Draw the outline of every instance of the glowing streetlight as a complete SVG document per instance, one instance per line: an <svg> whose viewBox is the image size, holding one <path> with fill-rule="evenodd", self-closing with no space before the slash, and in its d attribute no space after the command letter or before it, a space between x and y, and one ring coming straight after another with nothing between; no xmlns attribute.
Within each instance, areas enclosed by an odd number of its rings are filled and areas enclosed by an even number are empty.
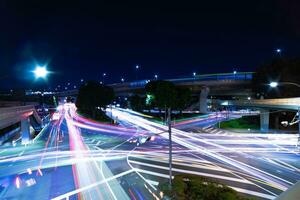
<svg viewBox="0 0 300 200"><path fill-rule="evenodd" d="M196 76L196 72L193 72L193 76L195 77Z"/></svg>
<svg viewBox="0 0 300 200"><path fill-rule="evenodd" d="M270 87L275 88L280 85L292 85L300 88L300 84L291 82L270 82L269 85Z"/></svg>
<svg viewBox="0 0 300 200"><path fill-rule="evenodd" d="M124 78L121 78L121 82L124 82L125 81Z"/></svg>
<svg viewBox="0 0 300 200"><path fill-rule="evenodd" d="M277 48L276 51L278 54L281 53L282 50L279 48Z"/></svg>
<svg viewBox="0 0 300 200"><path fill-rule="evenodd" d="M140 68L139 65L136 65L136 69L139 69Z"/></svg>
<svg viewBox="0 0 300 200"><path fill-rule="evenodd" d="M34 73L36 78L46 78L47 74L48 76L49 70L48 72L45 66L37 66L35 70L32 72Z"/></svg>
<svg viewBox="0 0 300 200"><path fill-rule="evenodd" d="M270 87L275 88L278 86L278 82L270 82L269 85Z"/></svg>
<svg viewBox="0 0 300 200"><path fill-rule="evenodd" d="M156 74L155 73L154 77L157 81L158 78L158 75Z"/></svg>

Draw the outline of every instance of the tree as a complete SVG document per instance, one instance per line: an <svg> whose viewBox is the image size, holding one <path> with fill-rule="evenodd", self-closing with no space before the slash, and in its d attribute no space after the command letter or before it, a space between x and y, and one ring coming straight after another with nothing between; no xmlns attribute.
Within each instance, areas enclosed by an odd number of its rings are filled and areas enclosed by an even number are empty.
<svg viewBox="0 0 300 200"><path fill-rule="evenodd" d="M145 98L139 96L139 95L136 94L134 95L129 98L131 108L136 111L141 111L145 106Z"/></svg>
<svg viewBox="0 0 300 200"><path fill-rule="evenodd" d="M173 108L176 106L176 88L174 84L172 82L159 80L160 81L154 81L150 82L146 85L146 89L147 99L151 99L148 103L151 105L160 109Z"/></svg>
<svg viewBox="0 0 300 200"><path fill-rule="evenodd" d="M253 80L252 87L253 85L253 90L258 98L262 96L266 98L290 97L300 96L300 89L294 86L288 85L283 85L278 88L280 89L273 88L269 88L271 87L267 84L273 81L282 82L290 82L299 83L300 79L299 78L299 72L300 60L299 58L295 59L286 59L282 58L280 59L276 59L268 63L264 64L259 67L254 75Z"/></svg>
<svg viewBox="0 0 300 200"><path fill-rule="evenodd" d="M188 88L177 88L176 93L176 110L177 108L180 112L187 107L191 100L192 94L191 95L191 90Z"/></svg>
<svg viewBox="0 0 300 200"><path fill-rule="evenodd" d="M93 81L90 81L84 85L81 86L79 90L78 96L76 101L76 105L79 111L85 114L90 115L94 118L95 118L97 113L98 107L103 108L104 108L113 101L114 97L114 92L112 88L98 83Z"/></svg>

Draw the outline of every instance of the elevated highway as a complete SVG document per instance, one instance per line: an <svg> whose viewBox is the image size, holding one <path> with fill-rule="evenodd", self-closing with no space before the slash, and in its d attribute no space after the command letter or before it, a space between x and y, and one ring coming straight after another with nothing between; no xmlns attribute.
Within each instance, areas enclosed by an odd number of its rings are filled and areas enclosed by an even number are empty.
<svg viewBox="0 0 300 200"><path fill-rule="evenodd" d="M252 107L256 108L273 109L278 109L287 110L298 111L298 110L300 106L300 97L296 97L298 98L289 98L269 99L262 99L246 100L226 101L223 102L224 105L230 105L242 107Z"/></svg>
<svg viewBox="0 0 300 200"><path fill-rule="evenodd" d="M30 125L32 125L35 130L40 130L43 125L43 121L42 120L37 113L34 106L33 105L29 105L27 106L22 106L10 107L0 108L0 130L6 128L15 124L20 123L20 131L22 135L22 143L27 143L30 139ZM1 136L2 139L6 139L5 134Z"/></svg>
<svg viewBox="0 0 300 200"><path fill-rule="evenodd" d="M268 131L269 127L269 119L270 111L268 110L285 110L294 111L299 114L298 115L298 119L299 121L300 111L300 97L295 97L297 98L289 98L267 99L242 100L228 101L219 101L218 105L227 106L233 106L243 108L255 108L260 110L260 119L261 131L266 132ZM300 123L299 125L299 134L300 132Z"/></svg>
<svg viewBox="0 0 300 200"><path fill-rule="evenodd" d="M193 77L172 79L165 79L165 81L169 81L180 87L184 87L189 88L192 92L193 96L199 97L199 101L198 105L200 112L205 113L207 112L207 98L209 95L216 96L228 97L229 100L233 96L241 98L245 98L252 95L251 83L253 74L253 72L241 72L237 73L232 73L212 74L198 75ZM134 94L145 94L145 86L151 80L141 80L139 81L110 84L110 85L114 90L117 96L125 97L130 96ZM70 90L56 93L56 95L62 97L71 96L75 96L78 94L78 90Z"/></svg>

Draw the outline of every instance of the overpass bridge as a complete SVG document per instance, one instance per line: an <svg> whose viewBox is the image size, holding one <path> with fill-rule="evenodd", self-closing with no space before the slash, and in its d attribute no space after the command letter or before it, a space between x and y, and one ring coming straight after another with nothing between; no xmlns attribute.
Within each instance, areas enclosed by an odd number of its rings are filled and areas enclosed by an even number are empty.
<svg viewBox="0 0 300 200"><path fill-rule="evenodd" d="M298 119L299 121L300 111L300 97L295 97L297 98L289 98L267 99L257 99L249 100L219 101L218 105L229 106L234 106L244 108L256 108L260 110L260 117L261 131L265 132L268 131L269 127L269 117L270 113L269 110L277 110L294 111L298 113ZM299 125L299 134L300 132L300 123Z"/></svg>
<svg viewBox="0 0 300 200"><path fill-rule="evenodd" d="M22 143L26 143L31 139L30 132L30 125L36 130L41 130L41 127L42 129L44 123L37 113L34 106L32 105L28 105L26 106L22 106L8 107L0 108L0 130L11 126L15 124L20 123L20 129L22 141ZM11 135L4 133L0 138L1 143L8 139Z"/></svg>
<svg viewBox="0 0 300 200"><path fill-rule="evenodd" d="M252 80L253 72L236 72L234 73L225 73L213 74L197 75L193 77L172 79L164 79L165 81L169 81L180 87L186 87L191 90L193 95L199 97L199 108L200 112L207 113L207 99L209 95L214 96L230 97L234 96L240 98L247 98L248 96L252 96L251 82ZM110 84L110 85L114 90L116 95L121 97L125 97L130 96L137 93L141 94L145 93L144 89L146 85L151 80L141 80L139 81ZM78 94L78 90L68 90L70 91L57 92L56 95L62 97L71 96L75 96Z"/></svg>

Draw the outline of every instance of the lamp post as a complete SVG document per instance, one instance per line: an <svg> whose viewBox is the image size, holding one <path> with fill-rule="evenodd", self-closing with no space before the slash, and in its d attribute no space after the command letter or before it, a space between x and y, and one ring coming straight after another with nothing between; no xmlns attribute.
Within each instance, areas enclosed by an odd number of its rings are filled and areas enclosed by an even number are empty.
<svg viewBox="0 0 300 200"><path fill-rule="evenodd" d="M275 88L281 85L292 85L297 87L300 88L300 84L292 82L273 82L275 81L271 82L270 81L269 85L271 88ZM297 114L296 114L298 118L296 124L298 121L298 130L299 128L298 132L299 134L297 147L299 145L300 141L300 107L298 107L298 109ZM292 125L296 123L294 122L290 122L292 123L288 123L288 125ZM279 49L280 50L279 53L282 51Z"/></svg>
<svg viewBox="0 0 300 200"><path fill-rule="evenodd" d="M275 88L282 85L292 85L297 87L300 88L300 84L291 82L273 82L275 81L269 83L269 85L270 87Z"/></svg>
<svg viewBox="0 0 300 200"><path fill-rule="evenodd" d="M105 84L105 78L107 74L105 72L102 74L103 80L102 82Z"/></svg>
<svg viewBox="0 0 300 200"><path fill-rule="evenodd" d="M136 81L138 81L138 72L140 68L140 66L138 65L135 66L136 72Z"/></svg>
<svg viewBox="0 0 300 200"><path fill-rule="evenodd" d="M49 73L49 72L46 67L47 66L36 66L35 70L33 72L34 74L37 79L40 78L46 78Z"/></svg>
<svg viewBox="0 0 300 200"><path fill-rule="evenodd" d="M168 108L168 118L167 123L168 121L168 126L169 142L169 188L171 191L172 185L172 141L171 126L171 108Z"/></svg>
<svg viewBox="0 0 300 200"><path fill-rule="evenodd" d="M277 47L276 52L280 57L281 55L282 50L279 48L278 49Z"/></svg>

